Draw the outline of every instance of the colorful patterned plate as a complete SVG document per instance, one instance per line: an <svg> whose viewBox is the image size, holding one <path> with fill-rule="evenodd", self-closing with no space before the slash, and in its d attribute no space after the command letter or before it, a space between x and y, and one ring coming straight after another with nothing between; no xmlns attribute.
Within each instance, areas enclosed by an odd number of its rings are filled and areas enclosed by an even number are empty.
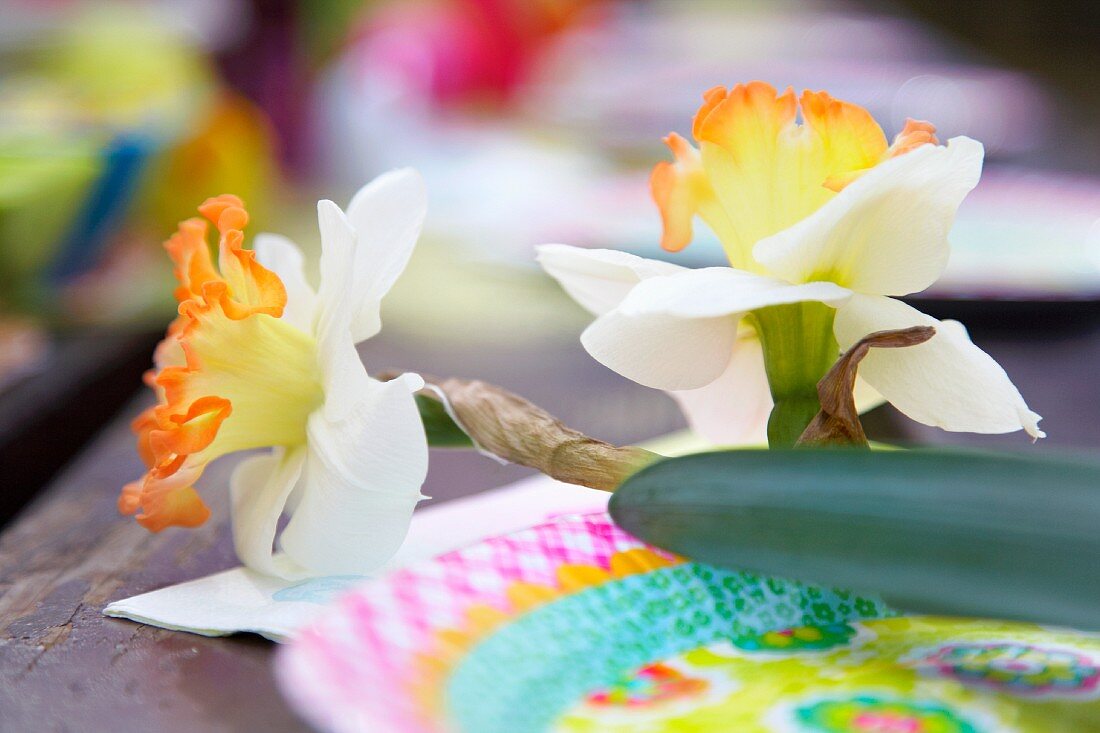
<svg viewBox="0 0 1100 733"><path fill-rule="evenodd" d="M388 575L345 596L280 652L277 668L280 685L299 713L324 732L418 733L461 731L470 733L708 731L815 733L972 733L1100 730L1100 636L1015 624L895 616L877 599L688 562L646 545L617 528L605 513L567 516L458 550Z"/></svg>

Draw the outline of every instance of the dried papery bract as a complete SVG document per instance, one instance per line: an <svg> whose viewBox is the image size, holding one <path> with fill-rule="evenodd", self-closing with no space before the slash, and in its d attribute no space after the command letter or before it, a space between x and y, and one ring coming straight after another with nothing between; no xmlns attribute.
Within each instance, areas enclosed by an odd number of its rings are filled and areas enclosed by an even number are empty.
<svg viewBox="0 0 1100 733"><path fill-rule="evenodd" d="M587 436L569 427L540 407L505 389L482 381L424 376L427 387L421 394L444 402L448 412L479 449L509 462L536 469L556 480L612 492L624 479L661 457L655 453L633 446L620 447ZM397 372L385 372L378 377L384 380Z"/></svg>
<svg viewBox="0 0 1100 733"><path fill-rule="evenodd" d="M840 357L818 385L818 393L821 409L797 441L798 446L850 445L868 447L868 441L863 429L854 397L854 392L859 364L872 348L901 348L923 344L935 335L935 329L930 326L916 326L910 328L875 332L861 339Z"/></svg>

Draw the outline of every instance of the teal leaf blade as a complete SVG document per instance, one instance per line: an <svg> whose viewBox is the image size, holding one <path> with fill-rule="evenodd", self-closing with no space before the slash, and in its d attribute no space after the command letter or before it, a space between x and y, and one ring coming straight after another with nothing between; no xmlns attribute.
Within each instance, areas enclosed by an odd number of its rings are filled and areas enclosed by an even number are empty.
<svg viewBox="0 0 1100 733"><path fill-rule="evenodd" d="M787 451L738 450L699 454L657 462L627 479L611 498L611 515L624 529L650 543L703 563L880 594L890 604L905 611L1024 620L1100 630L1100 463L1086 458L1053 458L970 451L873 451L806 449Z"/></svg>

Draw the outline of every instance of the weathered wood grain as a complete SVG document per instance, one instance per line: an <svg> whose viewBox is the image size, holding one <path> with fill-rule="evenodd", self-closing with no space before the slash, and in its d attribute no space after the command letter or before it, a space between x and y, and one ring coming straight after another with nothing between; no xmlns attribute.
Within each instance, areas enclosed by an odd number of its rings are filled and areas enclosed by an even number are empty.
<svg viewBox="0 0 1100 733"><path fill-rule="evenodd" d="M206 492L215 517L197 531L169 530L153 536L130 519L120 517L114 505L120 477L141 475L124 419L109 428L89 451L62 475L51 491L28 509L0 540L0 731L137 730L298 730L303 728L273 690L269 662L271 645L255 638L208 639L105 618L99 612L108 601L235 565L227 528L226 491ZM212 486L221 482L233 465L228 462L214 465L208 475Z"/></svg>

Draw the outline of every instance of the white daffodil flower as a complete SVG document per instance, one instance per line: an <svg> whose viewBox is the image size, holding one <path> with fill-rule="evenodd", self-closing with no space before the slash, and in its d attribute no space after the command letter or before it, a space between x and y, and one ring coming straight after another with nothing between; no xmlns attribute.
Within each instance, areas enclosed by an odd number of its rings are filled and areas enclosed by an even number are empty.
<svg viewBox="0 0 1100 733"><path fill-rule="evenodd" d="M135 421L139 449L149 469L144 477L123 489L119 507L153 532L172 525L197 526L210 514L193 486L209 462L230 452L270 446L270 453L248 458L237 467L231 479L232 523L236 551L244 564L261 573L284 577L367 573L386 562L403 541L427 471L427 441L413 394L424 385L416 374L383 383L368 376L354 345L380 331L380 302L408 263L426 212L425 186L417 172L407 168L383 175L357 192L346 213L330 200L318 202L322 246L319 290L313 291L303 273L301 252L287 238L259 234L253 250L243 249L243 230L248 218L240 199L226 195L207 201L199 211L220 230L219 267L215 268L206 245L206 220L190 218L165 245L176 265L180 314L155 354L156 368L148 377L159 401ZM272 553L278 521L284 511L291 516L280 538L281 554Z"/></svg>
<svg viewBox="0 0 1100 733"><path fill-rule="evenodd" d="M963 136L938 146L930 124L910 121L891 147L867 111L820 93L780 94L763 82L710 90L692 128L700 150L674 134L667 139L677 161L656 166L651 185L664 220L664 248L677 251L690 242L693 217L700 216L721 238L732 266L691 270L615 252L549 245L540 248L539 261L572 297L599 317L581 336L586 350L604 365L641 384L670 391L683 406L692 426L705 437L722 444L758 441L766 431L773 443L791 444L817 409L816 384L840 353L871 332L920 325L934 325L937 334L926 343L904 349L871 351L862 364L860 377L870 388L856 402L874 403L875 391L915 421L953 431L1000 433L1023 429L1034 438L1043 437L1034 414L998 363L971 342L960 324L936 320L893 298L924 290L941 275L949 256L948 234L959 204L979 180L983 157L982 144Z"/></svg>

